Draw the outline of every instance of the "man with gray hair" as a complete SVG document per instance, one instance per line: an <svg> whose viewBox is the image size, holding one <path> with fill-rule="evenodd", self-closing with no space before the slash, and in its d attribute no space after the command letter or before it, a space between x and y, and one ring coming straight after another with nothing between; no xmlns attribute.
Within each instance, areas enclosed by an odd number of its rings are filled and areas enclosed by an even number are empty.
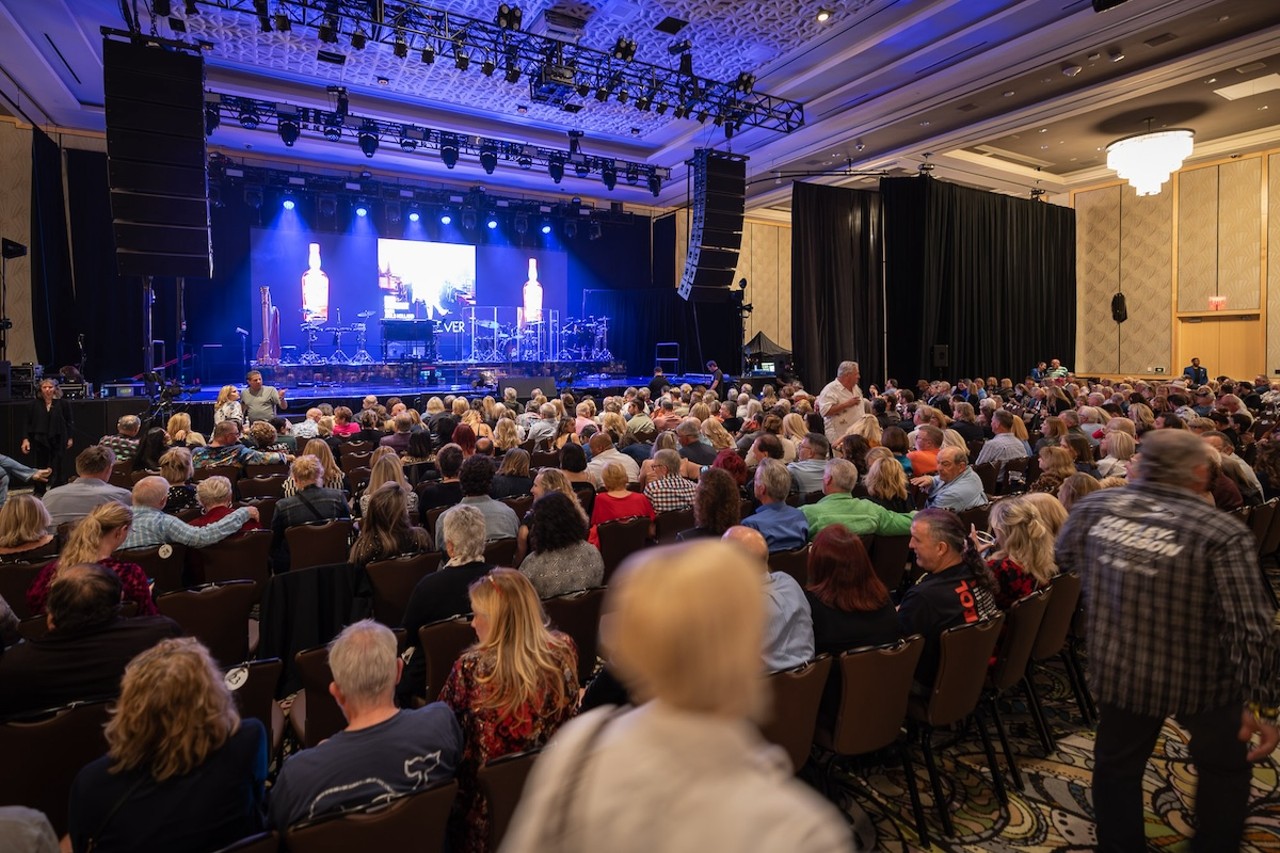
<svg viewBox="0 0 1280 853"><path fill-rule="evenodd" d="M871 501L852 497L852 490L857 485L858 473L853 463L844 459L832 459L827 462L823 482L824 497L819 502L799 508L808 521L810 541L824 528L832 524L842 524L851 532L858 535L873 534L889 536L909 535L913 513L899 513L890 511Z"/></svg>
<svg viewBox="0 0 1280 853"><path fill-rule="evenodd" d="M1209 444L1185 430L1155 430L1144 435L1140 454L1130 466L1126 488L1097 491L1075 503L1057 542L1058 569L1081 575L1090 649L1089 682L1099 706L1093 786L1099 850L1128 851L1146 849L1143 792L1144 769L1167 717L1173 716L1190 734L1189 754L1199 776L1193 851L1240 850L1249 800L1253 763L1270 755L1280 738L1275 722L1280 704L1280 643L1274 623L1276 611L1259 570L1255 542L1242 521L1206 506L1199 496L1210 480Z"/></svg>
<svg viewBox="0 0 1280 853"><path fill-rule="evenodd" d="M675 428L676 439L680 446L678 452L680 456L700 466L711 465L715 460L717 453L711 445L701 440L701 425L697 418L690 416L682 419Z"/></svg>
<svg viewBox="0 0 1280 853"><path fill-rule="evenodd" d="M804 547L808 541L808 522L803 512L787 504L786 499L792 487L792 475L781 461L766 457L759 462L754 476L754 494L760 505L752 515L742 520L742 525L760 532L767 543L769 553L793 550Z"/></svg>
<svg viewBox="0 0 1280 853"><path fill-rule="evenodd" d="M830 455L830 443L823 433L809 432L797 447L797 460L788 464L787 468L794 482L794 487L801 496L822 490L822 482L827 460Z"/></svg>
<svg viewBox="0 0 1280 853"><path fill-rule="evenodd" d="M657 451L653 456L651 466L651 476L644 489L644 493L649 499L656 513L691 509L697 484L681 475L682 461L678 452L670 448Z"/></svg>
<svg viewBox="0 0 1280 853"><path fill-rule="evenodd" d="M958 512L982 506L988 503L981 478L968 464L966 451L949 446L941 449L938 454L938 474L913 478L911 482L929 495L927 503L928 508L948 509Z"/></svg>
<svg viewBox="0 0 1280 853"><path fill-rule="evenodd" d="M538 419L529 424L527 436L527 440L534 442L535 447L553 441L558 431L558 420L556 407L553 403L545 402L538 409Z"/></svg>
<svg viewBox="0 0 1280 853"><path fill-rule="evenodd" d="M858 363L851 361L843 361L838 367L836 379L826 385L819 394L814 407L824 420L825 433L829 441L834 444L847 432L850 427L865 415L862 396L858 383L860 376Z"/></svg>
<svg viewBox="0 0 1280 853"><path fill-rule="evenodd" d="M1255 506L1264 502L1265 498L1261 484L1252 468L1235 453L1235 448L1228 435L1216 430L1202 433L1201 438L1219 452L1222 473L1236 484L1246 505Z"/></svg>
<svg viewBox="0 0 1280 853"><path fill-rule="evenodd" d="M766 670L770 672L783 671L806 663L815 656L814 637L811 607L799 583L786 572L769 570L768 563L769 548L759 530L741 525L729 527L721 538L742 548L764 568L764 583L766 606L766 622L763 640L763 657Z"/></svg>
<svg viewBox="0 0 1280 853"><path fill-rule="evenodd" d="M153 547L168 544L180 544L194 548L206 547L237 533L246 522L259 520L258 509L254 507L243 507L230 512L220 520L203 527L193 526L163 511L168 496L169 482L159 475L141 478L134 486L132 495L134 514L128 535L121 546L121 550Z"/></svg>
<svg viewBox="0 0 1280 853"><path fill-rule="evenodd" d="M114 453L117 464L130 461L137 452L140 441L138 435L141 425L141 419L136 415L122 415L117 421L117 434L102 437L97 444L110 448Z"/></svg>
<svg viewBox="0 0 1280 853"><path fill-rule="evenodd" d="M439 701L414 710L397 708L393 693L404 669L392 630L370 619L349 625L329 646L328 662L334 678L328 689L347 719L347 727L315 747L295 753L283 766L269 798L269 822L276 830L343 808L372 805L449 780L455 775L463 745L462 731L451 709Z"/></svg>

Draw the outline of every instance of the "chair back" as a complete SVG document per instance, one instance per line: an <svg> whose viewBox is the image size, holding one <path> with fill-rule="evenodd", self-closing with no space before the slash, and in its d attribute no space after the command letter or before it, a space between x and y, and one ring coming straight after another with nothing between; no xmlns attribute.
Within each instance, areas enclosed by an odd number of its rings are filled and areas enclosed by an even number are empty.
<svg viewBox="0 0 1280 853"><path fill-rule="evenodd" d="M69 794L76 775L84 765L106 753L107 748L103 728L108 720L108 701L73 704L63 708L19 720L0 723L0 755L4 756L8 772L0 774L0 803L25 806L44 812L59 838L67 832Z"/></svg>
<svg viewBox="0 0 1280 853"><path fill-rule="evenodd" d="M485 562L495 566L504 567L513 567L514 559L518 543L517 539L513 537L507 537L487 542L484 551L484 558Z"/></svg>
<svg viewBox="0 0 1280 853"><path fill-rule="evenodd" d="M772 718L760 728L765 739L784 747L789 757L794 771L798 772L808 759L813 741L822 694L832 667L832 658L824 654L800 667L770 675L768 681L772 691Z"/></svg>
<svg viewBox="0 0 1280 853"><path fill-rule="evenodd" d="M559 453L556 451L535 451L531 453L530 462L530 468L558 467L560 463L559 458Z"/></svg>
<svg viewBox="0 0 1280 853"><path fill-rule="evenodd" d="M148 578L153 579L155 583L154 589L157 594L165 592L180 590L187 586L186 569L186 545L172 543L154 547L116 551L113 556L120 560L137 564L142 568Z"/></svg>
<svg viewBox="0 0 1280 853"><path fill-rule="evenodd" d="M676 542L677 534L694 526L695 522L692 508L657 513L655 518L656 538L659 544L672 544Z"/></svg>
<svg viewBox="0 0 1280 853"><path fill-rule="evenodd" d="M1004 614L1000 613L992 618L949 628L942 632L940 639L940 654L938 670L923 713L925 721L935 728L950 725L966 718L974 711L982 694L989 661L1004 622Z"/></svg>
<svg viewBox="0 0 1280 853"><path fill-rule="evenodd" d="M1037 662L1049 659L1059 654L1066 643L1081 594L1081 581L1078 575L1066 572L1053 578L1049 587L1051 594L1031 651L1031 660Z"/></svg>
<svg viewBox="0 0 1280 853"><path fill-rule="evenodd" d="M213 658L225 668L248 658L248 625L250 611L259 594L257 584L251 580L234 580L221 584L212 584L202 587L163 594L156 599L156 605L161 614L171 618L182 627L184 634L196 637L208 648Z"/></svg>
<svg viewBox="0 0 1280 853"><path fill-rule="evenodd" d="M337 703L329 692L329 686L333 679L328 660L328 650L325 645L295 653L295 663L303 688L301 696L296 697L291 713L302 712L303 720L303 743L306 748L311 748L346 727L346 719Z"/></svg>
<svg viewBox="0 0 1280 853"><path fill-rule="evenodd" d="M649 521L647 517L637 516L631 518L612 520L598 525L597 530L604 567L603 582L607 585L613 573L628 556L644 547L647 540Z"/></svg>
<svg viewBox="0 0 1280 853"><path fill-rule="evenodd" d="M0 564L0 595L10 606L20 620L34 615L27 604L26 593L43 567L44 563L34 563L19 562L7 564Z"/></svg>
<svg viewBox="0 0 1280 853"><path fill-rule="evenodd" d="M422 525L434 538L439 518L448 510L452 508L452 506L442 506L428 509L422 519ZM442 543L437 543L438 546L442 547Z"/></svg>
<svg viewBox="0 0 1280 853"><path fill-rule="evenodd" d="M339 456L343 457L351 455L367 454L371 454L376 447L372 442L362 441L351 441L339 445Z"/></svg>
<svg viewBox="0 0 1280 853"><path fill-rule="evenodd" d="M350 519L332 519L324 522L315 522L289 527L285 532L289 550L291 571L334 563L336 559L346 559L353 525Z"/></svg>
<svg viewBox="0 0 1280 853"><path fill-rule="evenodd" d="M226 477L234 488L243 473L241 467L236 465L214 465L195 467L193 474L193 482L199 482L213 476L221 476ZM146 472L145 476L154 472Z"/></svg>
<svg viewBox="0 0 1280 853"><path fill-rule="evenodd" d="M477 784L489 807L489 850L494 851L499 849L517 805L520 800L526 781L540 750L531 750L498 757L479 767L477 773Z"/></svg>
<svg viewBox="0 0 1280 853"><path fill-rule="evenodd" d="M1259 552L1260 556L1266 557L1276 555L1280 548L1280 511L1273 513L1264 539L1260 542L1260 548Z"/></svg>
<svg viewBox="0 0 1280 853"><path fill-rule="evenodd" d="M215 852L217 853L279 853L281 840L278 832L271 831L258 833L240 840Z"/></svg>
<svg viewBox="0 0 1280 853"><path fill-rule="evenodd" d="M274 476L287 477L290 472L290 467L289 463L279 462L277 463L251 463L245 465L242 479Z"/></svg>
<svg viewBox="0 0 1280 853"><path fill-rule="evenodd" d="M602 604L605 590L600 587L543 600L543 606L552 627L570 636L577 647L578 657L578 684L586 685L594 671L598 652L598 638Z"/></svg>
<svg viewBox="0 0 1280 853"><path fill-rule="evenodd" d="M366 489L371 478L371 468L366 466L359 466L345 472L346 482L346 490L349 495L355 495L361 493Z"/></svg>
<svg viewBox="0 0 1280 853"><path fill-rule="evenodd" d="M279 499L284 497L284 487L287 477L278 475L260 476L241 479L237 484L237 490L241 499L248 499L269 497Z"/></svg>
<svg viewBox="0 0 1280 853"><path fill-rule="evenodd" d="M839 656L833 678L839 678L840 692L836 714L830 731L819 730L818 743L841 755L861 755L879 750L893 743L898 737L906 715L914 673L924 647L924 639L918 633L896 643L846 651ZM868 685L876 685L874 690L868 689Z"/></svg>
<svg viewBox="0 0 1280 853"><path fill-rule="evenodd" d="M500 502L510 507L516 514L518 518L523 519L524 515L530 510L534 502L534 498L532 494L526 494L517 496L502 498Z"/></svg>
<svg viewBox="0 0 1280 853"><path fill-rule="evenodd" d="M816 491L807 492L803 497L803 505L811 505L819 502L824 497L825 493L821 490L814 490Z"/></svg>
<svg viewBox="0 0 1280 853"><path fill-rule="evenodd" d="M989 503L984 505L960 511L958 514L966 532L972 526L980 531L986 531L988 528L988 521L990 509Z"/></svg>
<svg viewBox="0 0 1280 853"><path fill-rule="evenodd" d="M983 463L974 465L973 469L978 475L982 481L984 492L989 495L997 493L999 474L997 463L985 462ZM971 460L977 456L970 456Z"/></svg>
<svg viewBox="0 0 1280 853"><path fill-rule="evenodd" d="M283 660L273 657L240 663L227 671L225 681L231 691L241 717L257 718L269 733L273 727L273 711L275 692L283 670Z"/></svg>
<svg viewBox="0 0 1280 853"><path fill-rule="evenodd" d="M1005 613L1007 625L999 645L995 663L989 667L988 681L991 688L999 692L1007 690L1019 684L1024 676L1048 606L1052 598L1052 588L1037 590L1015 602Z"/></svg>
<svg viewBox="0 0 1280 853"><path fill-rule="evenodd" d="M351 472L362 467L366 468L370 467L370 460L372 455L372 451L366 452L344 452L341 456L339 463L342 470L350 478Z"/></svg>
<svg viewBox="0 0 1280 853"><path fill-rule="evenodd" d="M770 572L785 572L794 578L803 589L808 582L808 558L811 545L807 543L799 549L769 553L768 562Z"/></svg>
<svg viewBox="0 0 1280 853"><path fill-rule="evenodd" d="M418 582L432 572L438 569L442 561L442 554L437 551L376 561L367 564L365 570L372 587L373 617L383 624L394 628L401 624L408 601Z"/></svg>
<svg viewBox="0 0 1280 853"><path fill-rule="evenodd" d="M1005 460L1001 466L997 489L1000 494L1010 493L1011 485L1019 484L1023 490L1034 481L1029 475L1029 465L1032 460L1028 458L1013 459ZM1021 483L1017 482L1020 477ZM1015 473L1019 477L1014 477Z"/></svg>
<svg viewBox="0 0 1280 853"><path fill-rule="evenodd" d="M1255 507L1249 518L1248 523L1255 537L1260 555L1270 526L1280 504L1280 500L1272 499Z"/></svg>
<svg viewBox="0 0 1280 853"><path fill-rule="evenodd" d="M587 517L590 518L593 511L596 492L595 488L587 483L575 483L573 486L575 494Z"/></svg>
<svg viewBox="0 0 1280 853"><path fill-rule="evenodd" d="M451 780L440 785L371 806L347 811L296 825L285 831L285 848L292 853L349 853L353 850L409 850L431 853L443 850L447 823L457 791L457 781Z"/></svg>
<svg viewBox="0 0 1280 853"><path fill-rule="evenodd" d="M877 536L869 549L871 562L877 575L890 591L898 589L902 582L910 556L909 535Z"/></svg>
<svg viewBox="0 0 1280 853"><path fill-rule="evenodd" d="M436 700L454 664L464 651L476 642L476 635L470 624L470 617L452 617L422 626L419 630L419 640L424 656L426 675L426 701L431 702Z"/></svg>
<svg viewBox="0 0 1280 853"><path fill-rule="evenodd" d="M270 577L270 552L272 533L268 529L250 531L244 534L230 537L198 551L202 564L203 581L207 583L223 583L234 580L249 579L256 584L254 603L260 602Z"/></svg>

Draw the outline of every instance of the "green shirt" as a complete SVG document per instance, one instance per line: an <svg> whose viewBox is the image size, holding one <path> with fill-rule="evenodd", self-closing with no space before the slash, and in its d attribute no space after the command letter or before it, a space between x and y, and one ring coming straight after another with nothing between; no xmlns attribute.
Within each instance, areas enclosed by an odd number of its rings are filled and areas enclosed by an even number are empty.
<svg viewBox="0 0 1280 853"><path fill-rule="evenodd" d="M837 523L842 524L854 534L872 534L888 536L908 535L914 513L904 513L892 512L869 500L853 498L850 494L837 493L826 495L817 503L800 507L808 521L810 541L825 527Z"/></svg>

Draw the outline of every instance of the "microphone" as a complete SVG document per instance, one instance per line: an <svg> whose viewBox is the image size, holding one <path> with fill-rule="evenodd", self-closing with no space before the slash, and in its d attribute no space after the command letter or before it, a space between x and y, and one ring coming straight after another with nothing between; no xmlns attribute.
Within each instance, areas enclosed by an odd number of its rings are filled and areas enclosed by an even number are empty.
<svg viewBox="0 0 1280 853"><path fill-rule="evenodd" d="M250 333L246 330L242 328L237 326L235 330L239 335L248 336Z"/></svg>

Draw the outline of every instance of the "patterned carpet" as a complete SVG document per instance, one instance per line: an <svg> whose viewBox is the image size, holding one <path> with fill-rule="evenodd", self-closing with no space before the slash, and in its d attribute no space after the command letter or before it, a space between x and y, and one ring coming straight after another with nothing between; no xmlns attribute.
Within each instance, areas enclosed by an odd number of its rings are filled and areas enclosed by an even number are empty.
<svg viewBox="0 0 1280 853"><path fill-rule="evenodd" d="M838 770L833 782L842 803L851 799L866 812L875 834L876 851L1027 851L1063 853L1092 850L1095 843L1091 791L1093 732L1082 725L1063 669L1053 665L1036 678L1057 742L1057 751L1047 759L1039 757L1041 749L1029 714L1020 696L1002 705L1002 715L1027 786L1025 792L1014 789L1005 774L1010 806L1002 815L992 788L982 744L974 728L952 744L944 732L937 735L939 766L955 823L956 836L945 840L932 800L931 789L917 749L912 754L933 846L925 848L918 842L901 765L868 767L862 776L870 786ZM1155 851L1188 851L1196 779L1189 761L1186 733L1173 724L1167 724L1148 767L1145 784L1148 848ZM1256 766L1244 851L1280 851L1280 772L1274 758ZM1002 771L1005 763L993 731L992 735Z"/></svg>

